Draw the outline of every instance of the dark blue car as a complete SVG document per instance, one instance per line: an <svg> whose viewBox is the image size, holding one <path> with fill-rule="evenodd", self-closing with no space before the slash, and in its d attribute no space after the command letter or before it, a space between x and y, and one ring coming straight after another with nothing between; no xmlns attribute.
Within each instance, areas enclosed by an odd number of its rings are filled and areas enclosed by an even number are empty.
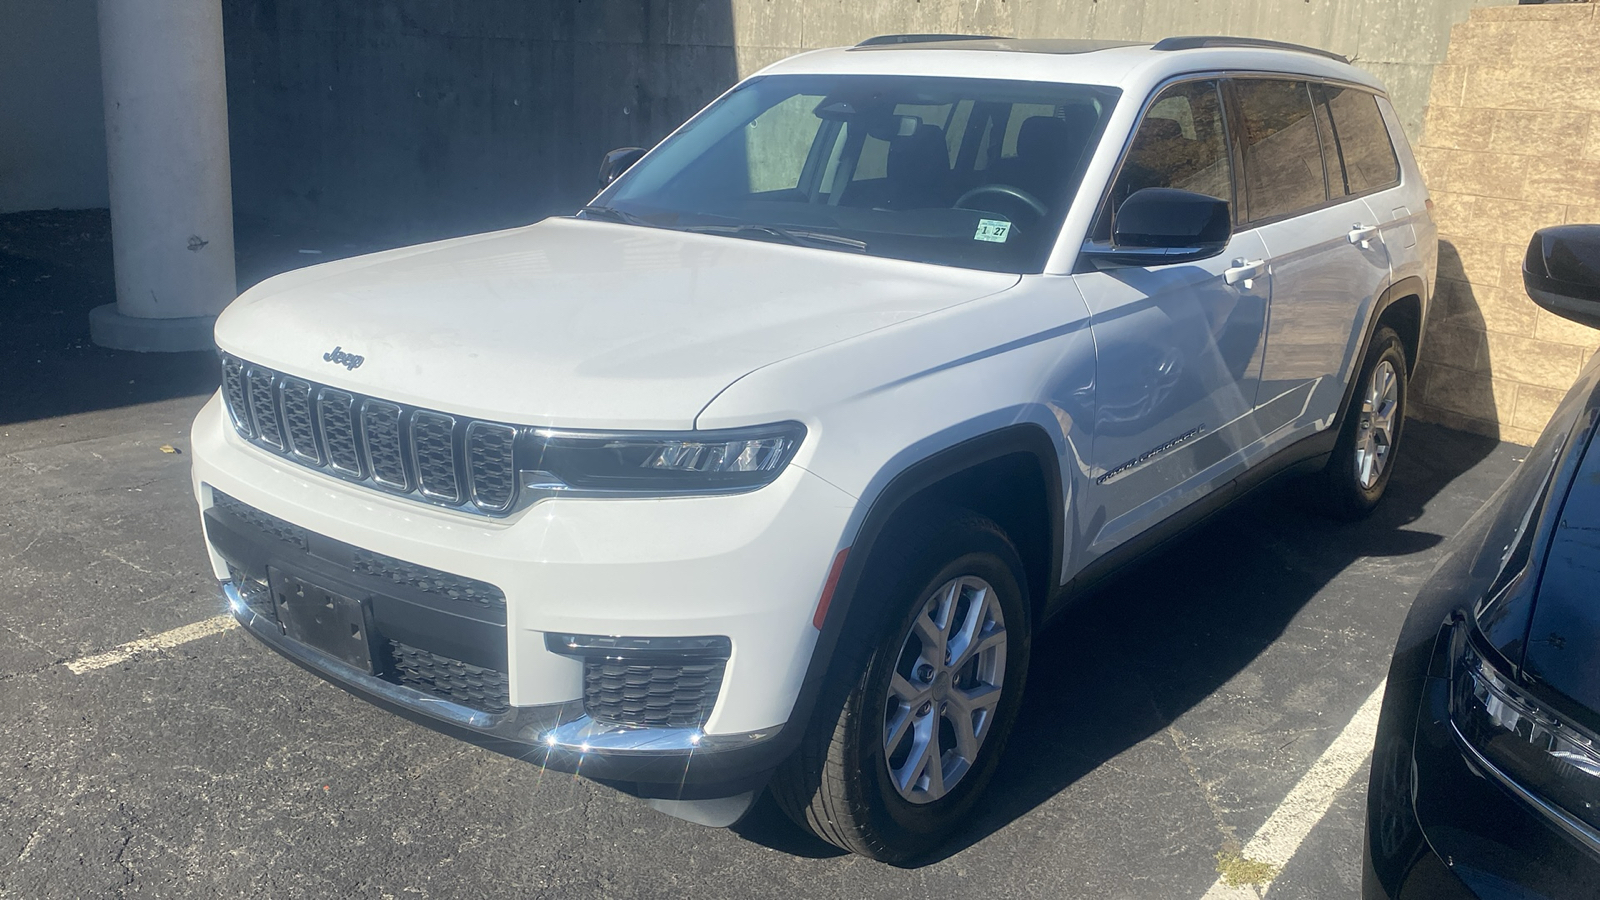
<svg viewBox="0 0 1600 900"><path fill-rule="evenodd" d="M1369 790L1364 897L1370 900L1425 898L1600 898L1600 437L1600 355L1589 363L1520 469L1460 533L1410 611L1393 660L1374 753ZM1535 302L1568 318L1600 328L1600 226L1563 226L1536 233L1523 266L1526 285Z"/></svg>

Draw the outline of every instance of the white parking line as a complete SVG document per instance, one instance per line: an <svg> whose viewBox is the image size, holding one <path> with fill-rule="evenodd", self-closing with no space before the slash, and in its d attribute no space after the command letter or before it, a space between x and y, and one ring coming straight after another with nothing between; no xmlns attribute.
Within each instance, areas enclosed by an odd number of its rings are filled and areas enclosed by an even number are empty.
<svg viewBox="0 0 1600 900"><path fill-rule="evenodd" d="M1240 873L1259 873L1258 877L1246 876L1246 884L1224 873L1205 894L1202 900L1260 900L1270 889L1272 880L1290 861L1315 825L1323 818L1338 793L1361 768L1373 746L1385 685L1380 683L1332 743L1300 780L1242 851L1239 868Z"/></svg>
<svg viewBox="0 0 1600 900"><path fill-rule="evenodd" d="M65 663L67 668L76 674L110 667L141 653L168 649L229 630L238 626L236 620L231 615L222 615L171 630L151 637L130 642L106 652Z"/></svg>

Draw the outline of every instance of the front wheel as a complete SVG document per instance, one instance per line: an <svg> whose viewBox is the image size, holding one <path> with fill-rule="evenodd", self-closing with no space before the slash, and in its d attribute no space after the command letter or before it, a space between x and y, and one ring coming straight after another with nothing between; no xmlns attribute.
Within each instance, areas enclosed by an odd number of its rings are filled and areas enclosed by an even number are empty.
<svg viewBox="0 0 1600 900"><path fill-rule="evenodd" d="M802 745L775 777L772 790L781 808L800 825L836 846L888 863L905 863L936 848L962 822L994 772L1019 705L1029 659L1029 612L1020 559L1010 541L993 522L964 510L928 516L876 553L857 593L833 672Z"/></svg>
<svg viewBox="0 0 1600 900"><path fill-rule="evenodd" d="M1396 332L1383 326L1376 333L1365 359L1332 456L1321 474L1319 505L1330 516L1348 521L1363 518L1375 508L1387 488L1399 448L1407 405L1408 371L1403 346Z"/></svg>

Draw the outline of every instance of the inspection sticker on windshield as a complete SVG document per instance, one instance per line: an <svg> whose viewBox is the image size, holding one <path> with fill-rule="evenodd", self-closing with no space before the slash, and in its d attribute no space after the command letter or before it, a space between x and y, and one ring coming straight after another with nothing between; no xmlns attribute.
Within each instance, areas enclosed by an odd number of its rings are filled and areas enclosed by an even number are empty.
<svg viewBox="0 0 1600 900"><path fill-rule="evenodd" d="M1008 238L1011 222L1004 220L982 219L978 223L977 229L974 235L974 240L990 242L1005 242Z"/></svg>

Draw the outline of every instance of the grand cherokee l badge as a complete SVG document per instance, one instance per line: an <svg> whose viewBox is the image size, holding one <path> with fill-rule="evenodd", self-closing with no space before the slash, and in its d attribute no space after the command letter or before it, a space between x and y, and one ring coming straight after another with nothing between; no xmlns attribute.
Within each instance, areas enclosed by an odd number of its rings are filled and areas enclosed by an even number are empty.
<svg viewBox="0 0 1600 900"><path fill-rule="evenodd" d="M365 361L363 356L344 352L340 346L336 346L331 352L324 354L323 359L329 362L344 365L348 370L352 370L360 366Z"/></svg>

